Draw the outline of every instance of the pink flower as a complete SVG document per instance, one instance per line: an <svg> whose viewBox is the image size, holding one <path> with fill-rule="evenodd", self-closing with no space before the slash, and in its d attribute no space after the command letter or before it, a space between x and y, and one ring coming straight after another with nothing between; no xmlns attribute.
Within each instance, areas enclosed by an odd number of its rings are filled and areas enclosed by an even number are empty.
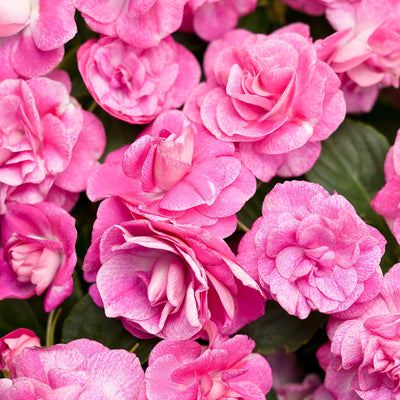
<svg viewBox="0 0 400 400"><path fill-rule="evenodd" d="M118 39L104 37L99 40L92 39L85 43L77 53L79 70L89 91L97 102L110 114L129 123L140 124L148 123L163 111L182 106L190 92L200 80L201 71L200 66L194 55L183 46L174 42L173 38L169 37L163 40L155 47L145 50L131 47Z"/></svg>
<svg viewBox="0 0 400 400"><path fill-rule="evenodd" d="M39 348L28 348L13 360L13 373L11 379L0 379L0 399L15 400L22 400L60 399L67 400L88 399L139 400L139 395L143 382L144 374L138 358L125 350L111 350L97 342L86 339L79 339L68 343Z"/></svg>
<svg viewBox="0 0 400 400"><path fill-rule="evenodd" d="M82 14L86 22L93 31L98 32L111 37L117 37L131 46L138 48L146 48L157 46L160 41L179 29L182 21L184 7L188 0L107 0L100 2L96 0L74 0L75 6Z"/></svg>
<svg viewBox="0 0 400 400"><path fill-rule="evenodd" d="M204 64L207 80L194 91L184 109L190 119L205 126L217 138L224 141L239 142L239 150L244 163L260 180L267 181L277 174L287 177L300 175L309 170L319 156L321 146L320 141L327 138L339 125L345 117L345 105L342 94L339 88L340 82L331 68L317 58L317 54L309 36L308 26L301 24L294 24L277 31L270 35L258 35L242 30L229 31L224 37L211 43L206 52Z"/></svg>
<svg viewBox="0 0 400 400"><path fill-rule="evenodd" d="M0 70L0 79L23 77L33 77L46 74L52 70L62 61L64 54L64 44L75 36L77 29L74 18L75 9L70 0L60 0L56 2L49 0L17 0L12 2L2 1L0 7L0 59L5 67Z"/></svg>
<svg viewBox="0 0 400 400"><path fill-rule="evenodd" d="M243 270L236 262L233 254L222 239L210 236L205 230L187 228L183 229L164 222L151 221L132 215L129 206L116 197L112 197L101 202L92 235L92 243L85 258L83 267L85 279L89 282L95 282L89 292L97 304L104 307L106 316L113 318L121 317L125 328L135 336L144 338L155 336L164 338L187 339L201 336L205 321L212 320L223 334L232 334L248 323L263 315L265 301L257 284Z"/></svg>
<svg viewBox="0 0 400 400"><path fill-rule="evenodd" d="M273 383L272 387L276 393L278 400L335 400L325 387L320 378L316 373L310 373L304 377L299 361L294 353L286 353L279 351L272 354L268 354L266 357L271 367L272 371Z"/></svg>
<svg viewBox="0 0 400 400"><path fill-rule="evenodd" d="M10 377L12 372L12 364L15 358L27 347L40 347L40 339L36 336L34 332L28 329L21 328L11 332L0 339L0 368L3 372L6 377Z"/></svg>
<svg viewBox="0 0 400 400"><path fill-rule="evenodd" d="M0 214L4 214L9 203L14 202L34 204L43 201L53 202L67 210L71 209L75 203L80 192L86 189L88 175L95 167L105 147L105 133L102 124L94 115L82 110L69 95L70 84L68 76L60 71L55 77L61 81L45 78L34 78L27 81L10 79L0 82Z"/></svg>
<svg viewBox="0 0 400 400"><path fill-rule="evenodd" d="M331 195L318 184L302 181L288 181L283 184L277 184L264 200L262 211L263 215L253 225L251 231L246 234L239 245L238 260L254 278L258 275L265 292L278 302L288 313L305 319L313 309L329 314L345 310L355 303L362 303L374 297L379 293L382 275L379 265L386 241L376 229L366 224L356 213L352 205L342 196L335 194Z"/></svg>
<svg viewBox="0 0 400 400"><path fill-rule="evenodd" d="M321 365L326 372L325 385L338 399L350 400L363 399L373 400L374 399L397 400L400 395L399 382L400 378L398 368L400 361L400 305L399 301L400 287L400 264L395 264L384 277L381 293L375 298L358 309L358 314L351 313L347 319L330 318L327 329L331 343L324 345L317 353Z"/></svg>
<svg viewBox="0 0 400 400"><path fill-rule="evenodd" d="M206 399L221 400L226 399L265 400L266 393L270 390L272 383L271 371L268 362L260 355L251 353L254 348L255 343L245 335L237 335L231 338L218 334L214 324L208 323L207 328L210 339L209 346L205 346L193 341L164 340L155 346L150 355L149 364L145 374L145 400L168 399Z"/></svg>
<svg viewBox="0 0 400 400"><path fill-rule="evenodd" d="M308 374L301 383L289 383L280 388L277 392L277 396L278 400L335 400L334 398L321 381L320 377L314 373L312 374Z"/></svg>
<svg viewBox="0 0 400 400"><path fill-rule="evenodd" d="M139 213L145 213L147 218L161 220L172 221L178 225L204 227L219 236L226 237L235 232L237 220L235 215L256 190L256 180L249 170L244 166L235 151L234 144L220 141L214 137L202 126L190 122L181 111L169 111L160 115L142 134L136 141L127 148L120 149L108 156L104 164L99 167L89 179L87 194L90 199L94 201L113 195L120 195L131 204L139 208Z"/></svg>
<svg viewBox="0 0 400 400"><path fill-rule="evenodd" d="M331 24L338 32L318 42L319 56L325 61L340 75L342 80L350 80L355 83L354 89L360 94L358 87L364 90L363 95L366 99L358 106L357 99L353 99L351 88L347 86L345 93L349 109L353 112L369 112L374 103L380 88L390 86L399 87L400 69L400 45L397 39L400 34L398 23L400 16L400 3L396 0L361 0L348 3L342 0L331 3L327 11L327 16Z"/></svg>
<svg viewBox="0 0 400 400"><path fill-rule="evenodd" d="M73 292L73 281L72 276L77 260L75 249L77 234L75 227L75 219L61 208L51 203L38 203L34 205L21 204L16 203L9 206L8 212L3 217L1 228L1 238L2 248L0 252L3 256L0 261L0 299L11 298L28 298L34 295L40 295L46 291L44 306L46 312L51 311L64 301Z"/></svg>
<svg viewBox="0 0 400 400"><path fill-rule="evenodd" d="M282 0L283 3L285 3L291 7L295 9L311 15L316 15L314 16L323 15L325 12L325 4L324 4L326 0Z"/></svg>
<svg viewBox="0 0 400 400"><path fill-rule="evenodd" d="M257 5L257 0L191 0L185 5L183 23L180 29L186 31L193 31L201 38L206 41L214 40L219 38L228 31L235 28L238 23L239 17L246 15L253 11Z"/></svg>
<svg viewBox="0 0 400 400"><path fill-rule="evenodd" d="M388 154L386 156L384 167L386 182L384 186L375 196L371 203L371 205L376 212L384 217L391 230L399 243L400 243L400 211L399 207L400 199L400 131L399 129L394 145L389 150Z"/></svg>

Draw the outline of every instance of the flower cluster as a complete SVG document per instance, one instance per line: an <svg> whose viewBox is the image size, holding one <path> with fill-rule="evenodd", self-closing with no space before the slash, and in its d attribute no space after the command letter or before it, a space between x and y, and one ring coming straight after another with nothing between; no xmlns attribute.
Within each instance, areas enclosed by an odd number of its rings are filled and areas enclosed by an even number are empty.
<svg viewBox="0 0 400 400"><path fill-rule="evenodd" d="M64 398L69 400L78 399L154 400L162 397L169 400L177 398L202 398L225 399L239 396L244 400L263 400L270 389L272 384L271 370L265 358L258 354L251 354L255 343L245 335L237 335L231 338L220 335L213 323L207 326L210 342L209 346L203 346L194 341L167 340L160 343L151 351L148 367L144 373L137 356L124 350L111 350L97 342L86 339L79 339L66 344L60 344L41 348L38 339L27 330L18 330L0 340L0 346L8 346L2 357L8 364L10 378L0 379L0 399L16 400L22 397L29 400Z"/></svg>
<svg viewBox="0 0 400 400"><path fill-rule="evenodd" d="M399 399L399 339L400 263L388 268L388 259L396 264L396 249L384 257L386 238L370 222L384 232L383 223L368 205L351 204L341 193L353 194L347 184L328 192L309 171L333 168L337 160L347 166L335 144L348 132L336 132L348 113L370 112L381 89L400 86L399 0L281 0L268 1L268 8L255 0L21 0L0 4L0 282L0 371L0 400L102 399L131 400L263 400L272 388L279 400L298 399L318 400ZM377 193L381 180L363 189L363 177L344 167L362 195L351 197L356 203L373 197L372 208L382 215L400 244L399 133L385 160L386 185ZM302 373L297 356L278 352L267 357L254 353L293 349L293 343L275 343L262 318L271 300L297 337L297 349L311 341L325 375L312 366ZM313 27L301 22L282 25L286 5L330 22L329 35L313 41ZM34 315L36 300L48 315L44 330L37 318L23 327L25 315L14 322L2 319L3 308L23 303ZM254 12L250 18L276 15L280 28L256 33L238 26L240 18ZM367 148L376 162L383 139L379 138ZM327 328L329 343L322 346L314 334ZM326 139L332 156L317 163ZM328 324L311 327L306 323L317 316Z"/></svg>
<svg viewBox="0 0 400 400"><path fill-rule="evenodd" d="M0 379L0 399L16 400L23 398L27 400L50 399L99 399L138 400L144 374L139 361L135 355L124 350L111 350L97 342L86 339L81 339L65 344L58 344L51 347L26 347L20 356L14 356L12 360L12 374L10 378Z"/></svg>

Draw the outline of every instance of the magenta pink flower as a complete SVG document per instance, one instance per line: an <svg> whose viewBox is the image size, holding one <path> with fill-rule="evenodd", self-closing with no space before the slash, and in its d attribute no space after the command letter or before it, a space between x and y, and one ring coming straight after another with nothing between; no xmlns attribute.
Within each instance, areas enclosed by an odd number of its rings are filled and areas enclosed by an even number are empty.
<svg viewBox="0 0 400 400"><path fill-rule="evenodd" d="M326 38L318 43L320 57L325 61L340 75L342 80L349 80L355 83L354 87L346 86L345 94L350 112L369 112L374 103L380 88L390 86L399 87L400 69L400 45L397 39L400 34L398 23L400 16L400 3L396 0L360 0L351 2L337 1L332 2L327 11L327 16L331 24L338 32ZM366 98L359 105L353 97L353 91Z"/></svg>
<svg viewBox="0 0 400 400"><path fill-rule="evenodd" d="M384 277L381 293L371 301L358 308L357 313L352 313L345 319L331 318L328 323L327 331L331 342L322 347L317 353L321 365L326 371L325 386L339 399L349 400L364 399L372 400L374 399L397 400L400 395L399 383L400 377L398 369L400 349L400 305L399 301L400 287L400 264L395 264Z"/></svg>
<svg viewBox="0 0 400 400"><path fill-rule="evenodd" d="M10 206L8 211L3 218L1 228L1 238L2 248L0 252L2 256L0 262L0 299L11 298L28 298L34 295L40 295L46 291L44 306L46 312L55 308L73 292L73 281L72 276L77 260L75 249L77 234L75 227L75 219L61 208L51 203L39 203L32 205L15 203Z"/></svg>
<svg viewBox="0 0 400 400"><path fill-rule="evenodd" d="M288 181L283 184L277 184L264 200L262 211L263 215L253 225L251 231L246 234L239 245L238 260L254 278L258 275L265 292L278 302L289 314L296 315L302 319L307 317L310 311L315 310L329 314L345 310L355 303L361 303L371 299L379 293L382 275L379 265L386 242L382 235L374 228L366 224L356 213L352 205L342 196L335 194L331 195L318 184L302 181Z"/></svg>
<svg viewBox="0 0 400 400"><path fill-rule="evenodd" d="M308 374L301 383L289 383L280 388L276 390L277 396L279 400L335 400L331 393L328 391L317 374L313 373L314 374Z"/></svg>
<svg viewBox="0 0 400 400"><path fill-rule="evenodd" d="M60 72L53 75L57 80L46 78L34 78L27 81L10 79L0 82L0 214L4 214L9 203L14 202L34 204L43 201L51 201L69 211L76 202L79 192L85 190L89 173L94 169L105 147L105 133L102 124L94 115L82 110L69 95L70 83L67 74Z"/></svg>
<svg viewBox="0 0 400 400"><path fill-rule="evenodd" d="M27 347L40 347L40 339L36 336L34 332L28 329L23 328L19 328L0 338L0 368L3 372L6 377L11 377L12 371L12 365L15 358Z"/></svg>
<svg viewBox="0 0 400 400"><path fill-rule="evenodd" d="M231 338L220 335L214 324L208 323L206 327L208 332L210 342L208 347L192 341L165 340L156 345L150 354L149 365L145 373L145 393L144 400L155 400L161 398L167 400L178 399L205 399L222 400L226 399L265 400L266 393L270 390L272 383L271 370L267 361L260 355L251 353L255 346L255 342L244 335L237 335Z"/></svg>
<svg viewBox="0 0 400 400"><path fill-rule="evenodd" d="M81 399L112 400L139 400L140 391L143 383L144 374L138 358L134 354L124 350L111 350L97 342L86 339L79 339L66 344L59 344L47 347L37 348L26 348L13 362L13 373L11 379L0 379L0 399L15 400L32 400L51 399L76 400Z"/></svg>
<svg viewBox="0 0 400 400"><path fill-rule="evenodd" d="M244 163L260 180L267 181L277 174L286 177L301 175L310 169L320 154L320 141L327 138L339 125L345 117L345 105L338 77L328 65L317 58L317 54L309 36L308 26L301 24L294 24L268 35L257 35L244 30L237 30L229 32L222 38L211 43L206 52L204 64L207 81L195 89L185 106L185 112L195 122L204 124L209 131L220 140L239 143L239 150Z"/></svg>
<svg viewBox="0 0 400 400"><path fill-rule="evenodd" d="M99 40L92 39L81 46L77 54L79 70L89 91L97 102L109 113L115 117L134 124L142 124L150 122L163 111L182 106L190 91L199 83L201 72L200 65L192 53L169 37L163 40L155 47L148 49L142 49L134 48L115 38L104 37Z"/></svg>
<svg viewBox="0 0 400 400"><path fill-rule="evenodd" d="M82 14L86 22L93 31L98 32L111 37L117 37L131 46L138 48L146 48L157 46L160 41L179 29L182 22L184 7L188 0L106 0L100 2L96 0L73 0L76 7Z"/></svg>
<svg viewBox="0 0 400 400"><path fill-rule="evenodd" d="M175 227L169 223L134 218L128 204L124 204L119 198L113 197L101 202L93 231L92 243L85 258L83 267L85 279L89 282L96 282L90 289L90 293L97 304L104 307L106 316L113 318L121 317L124 325L134 336L145 337L158 336L164 338L186 339L198 337L202 334L204 324L211 319L223 334L232 334L248 323L263 315L265 301L257 284L236 262L233 253L222 239L210 236L205 230L187 228L183 229Z"/></svg>
<svg viewBox="0 0 400 400"><path fill-rule="evenodd" d="M23 77L33 77L47 74L52 70L62 61L64 54L64 44L75 36L77 29L74 18L75 9L71 0L60 0L56 2L49 0L17 0L12 2L2 1L0 7L0 59L2 63L2 68L0 72L0 79Z"/></svg>
<svg viewBox="0 0 400 400"><path fill-rule="evenodd" d="M277 396L278 400L334 400L333 396L328 391L317 374L313 373L307 374L305 378L299 361L294 353L286 353L279 351L265 356L272 370L273 385L272 386Z"/></svg>
<svg viewBox="0 0 400 400"><path fill-rule="evenodd" d="M400 244L400 211L399 207L400 199L400 131L399 129L394 145L389 150L388 154L386 156L384 167L386 182L384 186L375 196L371 203L371 205L377 213L384 217L396 239Z"/></svg>
<svg viewBox="0 0 400 400"><path fill-rule="evenodd" d="M325 1L327 0L282 0L282 2L297 10L304 12L308 14L317 16L319 15L323 15L325 12Z"/></svg>
<svg viewBox="0 0 400 400"><path fill-rule="evenodd" d="M111 195L121 195L130 203L137 206L149 219L162 219L186 226L204 227L219 236L226 237L235 232L237 219L235 214L254 193L256 188L256 180L249 170L244 166L235 151L234 144L220 141L213 137L203 126L192 123L179 111L170 111L160 115L143 133L134 143L111 154L89 179L87 195L93 202Z"/></svg>
<svg viewBox="0 0 400 400"><path fill-rule="evenodd" d="M186 31L194 31L198 36L204 40L209 41L217 39L230 30L235 28L238 23L239 17L246 15L253 11L257 5L257 0L190 0L186 5L184 11L184 16L182 25L180 29Z"/></svg>

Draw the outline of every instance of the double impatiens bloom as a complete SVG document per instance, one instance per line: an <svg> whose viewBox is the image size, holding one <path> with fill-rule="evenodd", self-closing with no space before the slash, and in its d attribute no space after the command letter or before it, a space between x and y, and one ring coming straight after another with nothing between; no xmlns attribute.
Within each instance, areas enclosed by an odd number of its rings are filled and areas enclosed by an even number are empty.
<svg viewBox="0 0 400 400"><path fill-rule="evenodd" d="M269 296L278 301L287 312L305 319L313 309L327 314L336 313L346 310L355 303L363 303L379 294L382 276L379 264L383 254L386 241L376 229L369 226L358 216L350 203L342 196L335 194L331 195L317 184L300 181L293 181L277 185L266 197L262 208L263 216L254 223L250 232L245 235L240 244L238 259L253 276L257 278Z"/></svg>
<svg viewBox="0 0 400 400"><path fill-rule="evenodd" d="M253 352L254 342L245 335L227 337L264 314L266 298L277 301L287 312L304 320L313 310L332 315L327 329L330 341L317 353L327 374L325 385L313 374L300 383L274 384L282 399L294 394L324 399L371 399L374 393L389 399L398 397L398 375L398 265L383 278L379 264L384 251L385 239L357 215L352 205L338 193L330 194L318 184L295 180L276 185L264 200L262 214L240 241L237 258L224 240L236 231L237 213L256 192L256 178L266 183L277 175L286 178L301 176L313 166L321 151L321 143L337 129L347 112L370 110L381 87L397 86L400 72L399 45L391 36L398 35L399 3L393 0L286 0L292 6L315 15L325 13L337 33L314 44L307 25L293 24L266 35L235 28L238 18L256 8L256 0L122 0L118 1L70 0L18 0L17 5L0 4L0 207L1 237L0 260L0 298L25 298L43 294L45 312L53 311L72 293L77 232L70 212L84 190L91 201L101 201L83 268L91 297L109 318L120 318L125 328L137 338L164 338L153 350L145 373L135 355L123 350L111 350L87 338L43 348L32 332L23 328L0 339L0 366L7 377L0 380L0 399L108 399L169 400L230 399L263 400L273 384L268 361ZM149 124L135 141L108 154L101 166L98 162L106 146L103 124L70 96L71 84L66 72L53 70L63 58L64 44L75 35L75 6L91 29L102 36L84 43L77 52L78 67L89 93L108 114L131 124ZM400 235L397 192L400 169L398 139L388 156L385 167L387 184L374 200L373 207L383 214L398 239ZM201 67L195 56L170 36L179 29L194 32L210 43L204 57L204 81L200 83ZM194 339L208 340L203 346Z"/></svg>

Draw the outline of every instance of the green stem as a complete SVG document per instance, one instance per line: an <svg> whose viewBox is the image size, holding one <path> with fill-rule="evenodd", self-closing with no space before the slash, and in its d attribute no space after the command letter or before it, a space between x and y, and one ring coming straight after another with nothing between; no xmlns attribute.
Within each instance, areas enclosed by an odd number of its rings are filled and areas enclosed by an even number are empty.
<svg viewBox="0 0 400 400"><path fill-rule="evenodd" d="M98 104L97 105L96 101L92 101L92 102L89 107L87 111L92 113L96 108Z"/></svg>
<svg viewBox="0 0 400 400"><path fill-rule="evenodd" d="M249 228L243 223L239 220L237 220L237 224L239 228L245 232L249 232L250 230L250 228Z"/></svg>
<svg viewBox="0 0 400 400"><path fill-rule="evenodd" d="M58 308L57 312L53 309L49 314L47 322L46 333L46 346L50 346L54 344L54 337L55 327L58 319L62 310Z"/></svg>
<svg viewBox="0 0 400 400"><path fill-rule="evenodd" d="M129 352L134 353L139 346L139 342L137 342L129 351Z"/></svg>

